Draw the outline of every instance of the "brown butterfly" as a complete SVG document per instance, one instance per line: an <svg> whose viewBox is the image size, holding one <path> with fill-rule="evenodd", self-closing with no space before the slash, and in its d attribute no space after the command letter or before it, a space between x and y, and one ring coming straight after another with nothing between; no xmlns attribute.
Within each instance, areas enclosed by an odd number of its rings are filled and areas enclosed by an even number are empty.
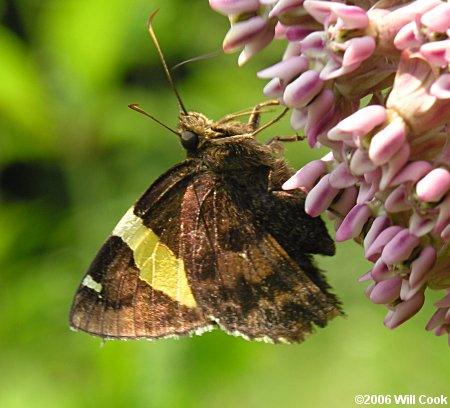
<svg viewBox="0 0 450 408"><path fill-rule="evenodd" d="M186 111L177 93L151 25L155 12L149 20L149 30L157 48L180 108L178 129L170 131L177 133L188 157L160 176L125 214L95 258L76 293L70 315L71 327L108 339L146 338L150 339L197 334L219 327L228 333L249 339L278 343L301 342L316 326L324 327L330 319L342 314L338 299L331 293L323 275L313 263L311 254L334 255L334 244L321 220L307 215L304 210L305 194L299 190L283 191L280 185L293 174L284 159L279 157L280 145L276 138L267 144L260 144L254 136L282 116L259 128L261 107L279 104L272 100L254 107L247 124L235 120L238 115L229 115L215 123L200 113ZM135 104L133 109L143 112Z"/></svg>

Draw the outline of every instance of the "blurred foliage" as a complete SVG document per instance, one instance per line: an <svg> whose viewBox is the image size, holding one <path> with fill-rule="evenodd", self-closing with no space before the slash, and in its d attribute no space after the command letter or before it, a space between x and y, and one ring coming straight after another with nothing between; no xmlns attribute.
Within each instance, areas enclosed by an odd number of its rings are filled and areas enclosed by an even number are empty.
<svg viewBox="0 0 450 408"><path fill-rule="evenodd" d="M0 322L0 407L209 407L344 407L353 406L354 394L417 394L438 395L449 392L450 368L446 341L425 333L423 328L432 311L432 298L418 317L391 333L381 325L385 309L369 304L356 278L370 267L362 258L362 250L352 242L339 245L336 258L319 260L343 301L349 318L336 320L301 345L279 346L247 342L216 331L200 337L152 342L107 342L68 330L67 316L74 292L91 259L116 222L136 198L160 173L183 158L182 148L169 132L127 108L127 103L138 103L169 126L176 126L177 107L146 29L146 18L156 7L162 7L154 25L170 66L219 49L229 23L208 8L208 1L96 0L3 0L0 4L0 201ZM184 65L175 71L175 80L187 107L216 118L260 103L263 83L254 76L255 71L270 64L281 51L275 46L241 69L237 69L235 56L220 56ZM288 159L296 167L324 153L309 151L304 143L286 145ZM265 132L266 139L274 134L291 134L285 122Z"/></svg>

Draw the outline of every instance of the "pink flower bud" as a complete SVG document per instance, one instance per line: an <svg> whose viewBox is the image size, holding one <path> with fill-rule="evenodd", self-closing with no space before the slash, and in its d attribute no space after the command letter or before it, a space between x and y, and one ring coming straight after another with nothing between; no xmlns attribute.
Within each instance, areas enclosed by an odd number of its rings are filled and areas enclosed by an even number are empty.
<svg viewBox="0 0 450 408"><path fill-rule="evenodd" d="M358 277L358 282L362 283L367 281L371 280L371 271L368 271L359 278Z"/></svg>
<svg viewBox="0 0 450 408"><path fill-rule="evenodd" d="M394 309L392 314L387 322L385 320L385 325L390 329L394 329L403 323L417 313L422 307L424 303L424 296L423 292L418 292L415 296L408 300L398 304Z"/></svg>
<svg viewBox="0 0 450 408"><path fill-rule="evenodd" d="M397 49L402 50L407 48L411 48L420 46L421 42L418 31L417 24L415 21L411 21L411 22L407 24L400 29L396 35L394 39L394 44Z"/></svg>
<svg viewBox="0 0 450 408"><path fill-rule="evenodd" d="M369 158L377 165L382 165L389 161L395 153L399 151L399 150L405 142L406 136L405 128L403 123L394 122L389 124L372 138L369 149Z"/></svg>
<svg viewBox="0 0 450 408"><path fill-rule="evenodd" d="M368 183L364 181L360 182L359 190L357 198L357 204L363 204L369 202L374 196L374 195L378 190L377 186L373 185L372 183Z"/></svg>
<svg viewBox="0 0 450 408"><path fill-rule="evenodd" d="M259 0L209 0L210 7L216 11L222 14L227 15L235 15L258 10L260 5Z"/></svg>
<svg viewBox="0 0 450 408"><path fill-rule="evenodd" d="M307 136L309 146L313 147L316 145L318 137L323 134L329 129L335 110L335 101L333 91L326 89L321 92L309 105L307 108L308 113L307 120L305 127L305 133Z"/></svg>
<svg viewBox="0 0 450 408"><path fill-rule="evenodd" d="M344 28L348 30L357 29L362 29L367 27L369 23L369 20L365 11L359 7L353 6L347 6L343 4L337 3L319 1L309 0L304 1L304 7L307 11L310 14L318 21L323 24L328 24L330 20L333 22L340 18L340 28Z"/></svg>
<svg viewBox="0 0 450 408"><path fill-rule="evenodd" d="M365 258L374 261L378 258L377 255L381 254L386 244L392 240L402 229L400 226L395 225L382 230L379 234L373 241L373 242L365 252Z"/></svg>
<svg viewBox="0 0 450 408"><path fill-rule="evenodd" d="M445 227L449 224L450 220L450 194L447 194L447 195L442 201L437 208L439 211L438 215L434 229L435 234L440 234Z"/></svg>
<svg viewBox="0 0 450 408"><path fill-rule="evenodd" d="M372 283L368 286L365 288L364 292L367 297L370 298L371 293L375 287L376 283L374 282Z"/></svg>
<svg viewBox="0 0 450 408"><path fill-rule="evenodd" d="M366 135L374 129L375 127L380 125L386 121L387 115L384 107L377 105L370 105L356 112L344 119L337 125L328 132L328 137L332 140L338 140L357 139Z"/></svg>
<svg viewBox="0 0 450 408"><path fill-rule="evenodd" d="M404 301L410 299L420 288L413 292L411 290L409 282L407 279L403 279L400 291L400 299Z"/></svg>
<svg viewBox="0 0 450 408"><path fill-rule="evenodd" d="M243 50L240 54L238 58L238 65L241 66L245 64L249 60L256 54L267 46L273 40L274 36L274 29L268 26L267 26L265 31L264 31L254 39L246 44Z"/></svg>
<svg viewBox="0 0 450 408"><path fill-rule="evenodd" d="M327 2L318 1L306 0L303 5L303 6L310 15L319 22L323 24L328 23L332 10L331 3Z"/></svg>
<svg viewBox="0 0 450 408"><path fill-rule="evenodd" d="M370 208L364 204L360 204L353 207L344 219L342 223L336 233L335 238L337 242L341 242L355 237L360 234L362 229L372 214Z"/></svg>
<svg viewBox="0 0 450 408"><path fill-rule="evenodd" d="M283 55L282 59L287 59L294 56L298 56L302 53L301 43L300 41L297 41L293 42L289 42Z"/></svg>
<svg viewBox="0 0 450 408"><path fill-rule="evenodd" d="M371 201L379 190L379 184L381 177L381 168L377 168L373 170L364 174L364 180L360 182L360 187L357 199L357 204L362 204Z"/></svg>
<svg viewBox="0 0 450 408"><path fill-rule="evenodd" d="M324 211L329 207L333 200L339 192L339 190L332 187L329 183L329 179L330 175L328 174L322 177L322 178L308 194L305 201L305 212L313 217L317 216Z"/></svg>
<svg viewBox="0 0 450 408"><path fill-rule="evenodd" d="M356 203L356 197L358 193L357 189L354 185L343 190L338 200L332 204L333 211L338 213L342 216L344 216L353 208Z"/></svg>
<svg viewBox="0 0 450 408"><path fill-rule="evenodd" d="M290 123L291 127L295 130L299 130L305 126L307 121L308 115L307 109L303 108L304 109L297 109L295 108L291 110Z"/></svg>
<svg viewBox="0 0 450 408"><path fill-rule="evenodd" d="M398 186L397 185L409 182L415 183L424 176L432 170L432 166L429 162L425 161L415 161L409 163L405 166L403 168L394 178L390 183L390 187Z"/></svg>
<svg viewBox="0 0 450 408"><path fill-rule="evenodd" d="M450 46L450 40L444 40L442 41L437 41L425 44L420 47L420 52L423 57L431 64L440 68L444 68L449 65L450 59L450 54L449 50Z"/></svg>
<svg viewBox="0 0 450 408"><path fill-rule="evenodd" d="M362 64L356 63L352 65L347 65L345 66L338 60L330 58L326 64L322 69L320 73L320 78L325 81L335 79L350 73L356 69Z"/></svg>
<svg viewBox="0 0 450 408"><path fill-rule="evenodd" d="M310 162L303 167L299 170L289 179L282 186L283 190L290 190L294 189L299 188L305 189L307 191L311 190L318 180L322 175L326 173L327 169L327 165L325 161L321 160L315 160Z"/></svg>
<svg viewBox="0 0 450 408"><path fill-rule="evenodd" d="M319 72L314 70L310 70L305 72L298 78L287 86L284 93L284 101L288 107L301 108L305 106L322 90L323 82L319 77Z"/></svg>
<svg viewBox="0 0 450 408"><path fill-rule="evenodd" d="M388 265L394 265L405 260L409 258L413 250L419 243L419 238L414 235L410 233L408 229L403 229L389 242L385 246L383 250L381 255L381 259Z"/></svg>
<svg viewBox="0 0 450 408"><path fill-rule="evenodd" d="M435 97L439 99L450 99L450 74L442 74L432 85L430 89L430 94Z"/></svg>
<svg viewBox="0 0 450 408"><path fill-rule="evenodd" d="M389 212L395 213L400 212L411 209L412 207L407 194L407 189L405 185L400 185L389 194L384 203L385 209Z"/></svg>
<svg viewBox="0 0 450 408"><path fill-rule="evenodd" d="M314 31L306 27L300 26L288 26L286 30L286 36L287 40L291 42L294 41L300 41L313 32Z"/></svg>
<svg viewBox="0 0 450 408"><path fill-rule="evenodd" d="M365 11L361 8L354 6L349 6L337 3L333 3L333 11L339 19L338 25L339 29L352 30L361 30L367 28L369 25L369 19Z"/></svg>
<svg viewBox="0 0 450 408"><path fill-rule="evenodd" d="M401 148L391 159L387 164L383 165L382 170L382 175L379 186L380 190L385 190L394 178L401 170L407 162L409 157L410 151L409 145L405 143Z"/></svg>
<svg viewBox="0 0 450 408"><path fill-rule="evenodd" d="M409 220L409 230L414 236L420 237L424 236L433 230L434 225L435 227L435 222L433 219L423 216L416 212L413 212Z"/></svg>
<svg viewBox="0 0 450 408"><path fill-rule="evenodd" d="M284 88L279 78L274 78L268 82L265 87L264 86L263 93L269 98L277 98L282 97L284 90Z"/></svg>
<svg viewBox="0 0 450 408"><path fill-rule="evenodd" d="M258 78L272 78L277 77L281 79L285 83L289 82L289 81L303 72L308 68L308 59L304 56L293 56L280 62L257 73Z"/></svg>
<svg viewBox="0 0 450 408"><path fill-rule="evenodd" d="M279 0L272 9L269 14L269 18L275 17L291 9L295 8L299 8L303 5L303 0Z"/></svg>
<svg viewBox="0 0 450 408"><path fill-rule="evenodd" d="M370 159L367 154L367 153L360 149L355 149L351 158L350 163L350 169L353 174L358 175L363 175L376 169L377 167Z"/></svg>
<svg viewBox="0 0 450 408"><path fill-rule="evenodd" d="M448 324L443 324L436 328L434 333L436 336L440 336L447 335L450 333L450 329ZM450 335L449 337L449 348L450 346Z"/></svg>
<svg viewBox="0 0 450 408"><path fill-rule="evenodd" d="M396 275L395 271L389 269L389 267L380 259L378 259L371 271L371 275L372 279L376 282L379 282L384 281L391 278Z"/></svg>
<svg viewBox="0 0 450 408"><path fill-rule="evenodd" d="M354 185L358 180L358 178L354 176L350 173L350 169L348 168L346 163L341 163L330 173L330 183L333 187L338 188L346 188Z"/></svg>
<svg viewBox="0 0 450 408"><path fill-rule="evenodd" d="M429 11L424 14L421 18L421 23L429 28L433 32L445 33L450 27L450 4L446 3L441 3Z"/></svg>
<svg viewBox="0 0 450 408"><path fill-rule="evenodd" d="M447 225L442 231L440 235L440 236L443 241L448 242L450 241L450 225Z"/></svg>
<svg viewBox="0 0 450 408"><path fill-rule="evenodd" d="M397 275L391 278L377 283L370 295L370 299L373 303L378 304L387 304L391 303L397 299L400 294L400 290L402 282L402 278Z"/></svg>
<svg viewBox="0 0 450 408"><path fill-rule="evenodd" d="M232 52L248 43L252 41L260 35L265 31L267 27L267 23L265 19L259 16L255 16L247 20L235 23L232 26L226 35L223 44L223 50L227 53Z"/></svg>
<svg viewBox="0 0 450 408"><path fill-rule="evenodd" d="M384 230L390 226L391 226L391 222L390 218L385 215L380 215L374 220L364 240L364 247L365 251L369 248L379 234Z"/></svg>
<svg viewBox="0 0 450 408"><path fill-rule="evenodd" d="M447 309L445 308L440 308L433 314L431 318L428 322L425 328L428 332L436 328L442 324L446 322L445 317L445 316Z"/></svg>
<svg viewBox="0 0 450 408"><path fill-rule="evenodd" d="M307 55L314 53L321 54L324 50L325 42L324 33L319 31L314 31L305 37L301 42L301 51L307 53Z"/></svg>
<svg viewBox="0 0 450 408"><path fill-rule="evenodd" d="M450 173L446 169L440 168L436 168L429 173L417 183L416 192L420 199L427 202L434 202L438 201L447 193L450 188Z"/></svg>
<svg viewBox="0 0 450 408"><path fill-rule="evenodd" d="M357 37L347 41L339 47L345 52L343 57L342 64L345 68L350 66L354 69L371 56L375 50L376 46L375 39L370 36L365 36L361 37Z"/></svg>
<svg viewBox="0 0 450 408"><path fill-rule="evenodd" d="M445 297L441 299L437 302L436 302L434 306L440 308L446 308L450 307L450 292L449 294L445 296Z"/></svg>
<svg viewBox="0 0 450 408"><path fill-rule="evenodd" d="M411 267L411 272L409 280L410 285L412 289L422 286L426 277L430 272L434 265L436 261L436 251L432 246L428 246L423 248L418 258L412 262Z"/></svg>

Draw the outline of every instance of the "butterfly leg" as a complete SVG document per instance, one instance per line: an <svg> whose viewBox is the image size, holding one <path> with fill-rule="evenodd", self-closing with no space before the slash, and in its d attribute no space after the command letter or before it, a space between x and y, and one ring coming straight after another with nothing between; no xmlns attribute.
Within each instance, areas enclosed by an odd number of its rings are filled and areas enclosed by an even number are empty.
<svg viewBox="0 0 450 408"><path fill-rule="evenodd" d="M276 136L270 139L265 143L270 146L270 145L277 142L290 142L301 141L305 139L305 136L301 135L294 135L290 136Z"/></svg>
<svg viewBox="0 0 450 408"><path fill-rule="evenodd" d="M277 100L269 100L271 101L266 101L259 104L254 107L252 112L249 118L248 125L251 132L255 132L259 127L259 124L261 108L268 106L273 106L278 105L281 103Z"/></svg>

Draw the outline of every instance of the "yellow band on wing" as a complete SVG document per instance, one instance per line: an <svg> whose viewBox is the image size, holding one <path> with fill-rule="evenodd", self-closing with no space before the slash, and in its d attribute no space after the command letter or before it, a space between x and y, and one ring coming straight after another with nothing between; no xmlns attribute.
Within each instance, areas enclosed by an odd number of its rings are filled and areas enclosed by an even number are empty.
<svg viewBox="0 0 450 408"><path fill-rule="evenodd" d="M187 307L196 307L196 303L189 286L184 266L184 262L181 258L177 258L170 248L160 242L159 237L149 228L144 225L141 218L135 215L132 207L127 212L120 221L113 231L113 235L120 237L133 250L135 263L140 271L140 278L148 283L151 287L164 293L174 300Z"/></svg>

